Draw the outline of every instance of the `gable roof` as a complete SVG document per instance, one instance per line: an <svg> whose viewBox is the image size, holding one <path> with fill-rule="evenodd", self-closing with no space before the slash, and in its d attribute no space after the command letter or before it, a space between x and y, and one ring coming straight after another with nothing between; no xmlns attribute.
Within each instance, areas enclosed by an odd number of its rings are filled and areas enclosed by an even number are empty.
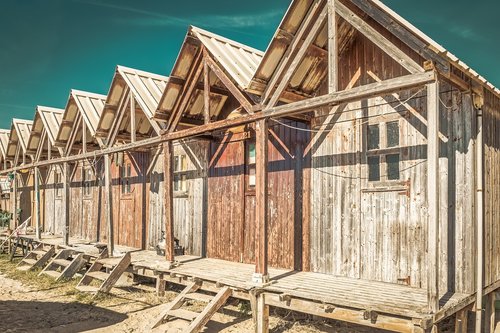
<svg viewBox="0 0 500 333"><path fill-rule="evenodd" d="M4 129L0 129L0 152L2 159L6 159L7 148L9 140L10 134L10 130Z"/></svg>
<svg viewBox="0 0 500 333"><path fill-rule="evenodd" d="M427 60L439 59L446 63L452 64L472 79L482 84L495 93L500 96L500 90L496 88L489 82L447 50L385 5L379 0L343 0L343 4L351 4L361 11L365 17L369 17L391 32L397 31L406 37L411 36L411 41L409 47L414 49ZM250 83L247 91L258 94L263 92L268 82L277 68L289 45L289 40L294 37L304 20L308 12L315 1L311 0L293 0L268 47L261 63ZM323 53L322 58L326 59L325 53L327 48L327 25L325 24L313 44L314 46L309 48L301 64L293 75L289 85L289 89L307 95L313 93L319 86L326 74L327 62L318 60L319 54ZM349 39L356 33L347 22L343 21L338 30L339 38L339 51L349 44ZM433 59L428 59L430 54ZM403 38L399 38L404 42Z"/></svg>
<svg viewBox="0 0 500 333"><path fill-rule="evenodd" d="M71 90L66 107L64 111L60 127L56 137L56 143L62 144L66 144L70 137L76 125L76 121L81 117L92 136L95 136L98 123L104 107L106 96L77 90Z"/></svg>
<svg viewBox="0 0 500 333"><path fill-rule="evenodd" d="M32 152L36 152L40 143L42 136L44 130L52 146L55 144L55 138L59 130L61 123L64 110L55 108L41 106L37 106L30 137L28 141L28 151Z"/></svg>
<svg viewBox="0 0 500 333"><path fill-rule="evenodd" d="M23 153L26 154L27 150L27 146L33 123L33 121L19 119L13 118L12 123L7 150L7 158L14 158L16 154L17 146L20 145Z"/></svg>
<svg viewBox="0 0 500 333"><path fill-rule="evenodd" d="M169 117L182 93L183 88L195 64L202 45L212 57L221 67L221 68L240 90L244 91L263 57L264 53L258 50L229 39L196 27L190 26L174 66L171 73L170 78L155 115L157 119L164 120ZM202 88L197 88L193 93L195 97L192 98L189 111L186 116L189 117L199 116L203 108L203 92ZM211 91L210 97L211 115L217 115L222 108L228 96L217 93L217 91ZM212 86L216 86L217 77L211 73L210 80Z"/></svg>
<svg viewBox="0 0 500 333"><path fill-rule="evenodd" d="M117 66L113 80L106 101L105 106L97 126L97 132L99 136L107 136L113 124L118 113L117 110L125 97L124 93L129 90L132 94L137 104L149 121L148 123L143 123L137 128L137 132L144 134L150 131L151 127L159 128L154 119L154 115L160 99L164 91L168 81L167 77L156 74L143 71L122 66ZM128 124L120 124L123 127Z"/></svg>

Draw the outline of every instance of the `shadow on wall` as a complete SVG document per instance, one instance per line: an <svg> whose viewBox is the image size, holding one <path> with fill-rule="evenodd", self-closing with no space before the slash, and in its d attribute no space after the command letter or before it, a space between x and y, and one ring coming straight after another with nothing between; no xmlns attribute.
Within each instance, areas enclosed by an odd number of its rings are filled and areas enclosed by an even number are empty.
<svg viewBox="0 0 500 333"><path fill-rule="evenodd" d="M42 301L7 301L0 301L0 332L62 332L66 333L77 332L82 332L107 327L123 321L127 319L127 315L94 306L73 302L75 303L44 302Z"/></svg>

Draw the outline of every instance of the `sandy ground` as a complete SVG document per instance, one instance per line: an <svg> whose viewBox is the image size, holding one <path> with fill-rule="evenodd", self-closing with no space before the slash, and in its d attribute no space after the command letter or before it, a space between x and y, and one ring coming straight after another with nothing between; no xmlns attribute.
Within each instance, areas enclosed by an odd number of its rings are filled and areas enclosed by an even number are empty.
<svg viewBox="0 0 500 333"><path fill-rule="evenodd" d="M155 295L154 289L149 285L134 283L130 280L122 279L119 288L113 288L112 295L99 296L95 299L75 290L76 280L60 283L56 283L48 277L37 277L37 272L29 273L16 271L13 265L7 262L4 256L0 256L0 332L59 332L63 333L80 332L181 332L186 323L182 321L168 322L153 330L151 326L158 317L164 305L174 298L180 290L168 290L165 297L160 298ZM378 333L385 332L334 321L315 320L309 316L290 312L279 312L271 307L270 328L271 333L291 332L364 333L370 332ZM230 299L224 308L212 318L204 332L249 333L254 331L248 303ZM201 311L202 307L199 303L189 304L188 309Z"/></svg>

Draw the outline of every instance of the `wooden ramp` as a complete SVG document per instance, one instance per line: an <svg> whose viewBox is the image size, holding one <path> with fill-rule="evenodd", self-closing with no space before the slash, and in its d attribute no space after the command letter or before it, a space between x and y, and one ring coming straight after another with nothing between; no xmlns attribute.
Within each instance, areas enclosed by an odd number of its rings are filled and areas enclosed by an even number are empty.
<svg viewBox="0 0 500 333"><path fill-rule="evenodd" d="M40 244L35 247L33 251L29 252L21 261L17 266L18 270L26 271L44 267L47 262L51 259L55 252L55 246L47 246Z"/></svg>
<svg viewBox="0 0 500 333"><path fill-rule="evenodd" d="M39 276L43 274L53 277L57 281L65 279L70 279L78 272L82 269L87 262L85 258L83 253L79 253L74 250L70 249L61 249L56 255L49 263L40 273Z"/></svg>
<svg viewBox="0 0 500 333"><path fill-rule="evenodd" d="M232 289L226 286L219 289L217 293L213 296L197 292L201 288L202 282L191 282L186 287L172 302L165 306L165 309L161 312L159 320L155 323L152 328L155 328L169 320L180 319L187 322L187 326L183 331L187 333L193 333L200 332L216 312L225 304L227 300L232 294ZM202 312L199 313L188 310L182 308L186 302L192 300L207 303Z"/></svg>
<svg viewBox="0 0 500 333"><path fill-rule="evenodd" d="M79 283L76 288L83 292L95 293L96 294L100 292L104 293L108 293L126 270L129 266L131 262L131 257L130 253L126 253L123 257L105 258L99 258L92 265Z"/></svg>

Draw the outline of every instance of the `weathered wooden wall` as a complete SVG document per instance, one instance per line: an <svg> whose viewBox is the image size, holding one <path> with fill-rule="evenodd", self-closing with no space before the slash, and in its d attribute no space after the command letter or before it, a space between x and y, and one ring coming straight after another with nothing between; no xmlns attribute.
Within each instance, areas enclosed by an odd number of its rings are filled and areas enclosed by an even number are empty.
<svg viewBox="0 0 500 333"><path fill-rule="evenodd" d="M426 92L414 90L400 93L399 100L393 95L343 106L338 110L316 111L315 130L326 124L326 130L314 136L312 148L311 224L311 270L344 276L398 283L398 279L410 277L410 285L417 287L426 287L427 208L426 169ZM474 260L471 249L474 243L473 223L474 181L473 167L474 155L473 143L475 123L475 115L471 106L470 96L463 95L446 84L441 84L442 107L440 111L441 129L440 174L440 216L441 290L472 292L474 288ZM358 35L350 49L340 57L340 89L403 75L406 71L364 37ZM400 128L400 182L374 185L368 181L367 150L367 125L399 120Z"/></svg>
<svg viewBox="0 0 500 333"><path fill-rule="evenodd" d="M490 93L486 93L485 104L483 111L484 151L485 156L484 161L484 166L485 172L484 176L485 214L485 284L488 285L500 279L500 98L497 97Z"/></svg>
<svg viewBox="0 0 500 333"><path fill-rule="evenodd" d="M255 259L255 191L249 190L247 182L245 152L246 141L252 140L252 132L225 135L220 141L211 142L208 187L207 256L238 262L254 263ZM269 148L269 249L269 266L301 269L302 239L302 173L305 162L304 151L309 140L310 133L276 124L270 123ZM302 123L282 120L290 126L304 129L308 127Z"/></svg>
<svg viewBox="0 0 500 333"><path fill-rule="evenodd" d="M51 234L62 235L64 228L64 222L62 218L63 214L63 204L61 196L56 195L56 187L60 187L62 190L62 183L56 183L56 172L60 172L61 168L57 165L55 165L50 167L46 174L44 181L44 185L42 186L45 200L44 199L45 210L44 227L43 231ZM61 189L60 193L62 193Z"/></svg>
<svg viewBox="0 0 500 333"><path fill-rule="evenodd" d="M185 250L186 254L201 256L204 255L203 245L204 239L204 235L203 231L206 224L206 211L207 207L206 192L206 171L208 148L208 142L204 140L193 140L189 141L178 142L174 144L174 156L186 155L187 167L186 173L187 179L187 189L185 193L174 193L174 237L178 239L180 244ZM149 180L149 205L148 248L154 248L158 243L161 238L161 233L165 228L163 216L164 212L163 199L164 195L163 190L163 155L161 152L156 159L152 159L150 167Z"/></svg>
<svg viewBox="0 0 500 333"><path fill-rule="evenodd" d="M31 177L30 172L24 173L19 173L17 178L18 184L18 203L17 207L21 210L19 217L20 217L20 223L22 223L32 215L32 207L33 203L32 198L32 193L34 189L33 182L33 177Z"/></svg>
<svg viewBox="0 0 500 333"><path fill-rule="evenodd" d="M130 163L131 171L130 185L131 189L130 193L122 193L121 174L122 166L112 163L111 174L112 172L112 201L114 236L114 240L115 244L141 249L145 249L147 232L146 223L148 219L149 212L146 205L149 195L146 184L147 179L146 175L149 162L149 152L132 152L123 153L123 167ZM113 160L117 162L117 155Z"/></svg>

